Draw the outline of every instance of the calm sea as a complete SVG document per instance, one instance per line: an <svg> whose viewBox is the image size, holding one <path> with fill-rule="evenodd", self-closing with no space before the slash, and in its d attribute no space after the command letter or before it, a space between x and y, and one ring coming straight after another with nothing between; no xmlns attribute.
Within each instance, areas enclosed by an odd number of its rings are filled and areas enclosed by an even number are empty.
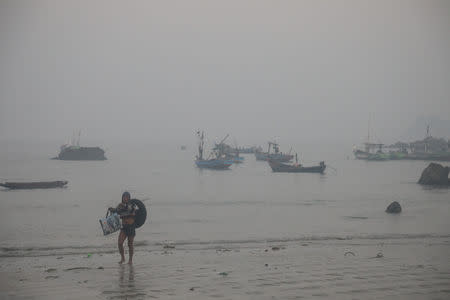
<svg viewBox="0 0 450 300"><path fill-rule="evenodd" d="M93 162L76 162L49 160L58 153L58 145L54 143L25 143L11 142L2 144L0 155L0 180L69 180L68 187L63 189L9 191L0 189L0 256L21 255L35 255L103 251L115 251L117 234L103 236L98 220L105 215L107 207L118 205L123 191L129 190L134 198L143 199L149 210L149 218L146 224L136 231L138 246L152 248L167 242L187 247L216 247L224 244L241 246L251 242L373 238L373 239L396 238L403 239L431 236L450 236L450 189L429 189L416 184L421 172L429 162L410 161L369 162L354 160L351 151L351 145L303 145L298 142L295 146L304 165L316 164L322 159L330 166L324 174L273 174L267 163L255 160L254 155L245 155L245 162L226 171L200 170L194 166L195 144L189 145L185 152L175 144L105 145L107 161ZM391 201L399 201L404 211L399 215L390 215L383 212Z"/></svg>

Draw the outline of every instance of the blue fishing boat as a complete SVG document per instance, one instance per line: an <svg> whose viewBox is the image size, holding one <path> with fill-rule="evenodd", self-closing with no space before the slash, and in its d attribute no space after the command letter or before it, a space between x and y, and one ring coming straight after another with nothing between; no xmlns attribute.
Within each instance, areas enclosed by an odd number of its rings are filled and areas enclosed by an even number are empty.
<svg viewBox="0 0 450 300"><path fill-rule="evenodd" d="M213 151L209 159L204 159L203 152L204 154L204 132L197 131L197 134L199 138L199 143L198 154L196 157L195 163L198 168L216 169L219 170L227 169L233 164L233 160L228 158L220 151Z"/></svg>
<svg viewBox="0 0 450 300"><path fill-rule="evenodd" d="M210 159L206 160L196 160L195 162L197 166L197 167L201 168L216 169L228 169L233 163L233 161L232 160L220 159Z"/></svg>

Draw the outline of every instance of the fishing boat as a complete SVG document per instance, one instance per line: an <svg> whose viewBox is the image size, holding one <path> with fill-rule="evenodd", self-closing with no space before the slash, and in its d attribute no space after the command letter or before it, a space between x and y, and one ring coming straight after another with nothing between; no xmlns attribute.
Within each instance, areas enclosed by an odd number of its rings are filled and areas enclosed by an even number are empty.
<svg viewBox="0 0 450 300"><path fill-rule="evenodd" d="M0 183L0 186L11 189L42 189L57 188L61 188L65 186L68 182L69 181L48 181L46 182L10 182Z"/></svg>
<svg viewBox="0 0 450 300"><path fill-rule="evenodd" d="M380 151L376 153L369 153L367 158L366 159L366 160L373 161L385 161L390 159L390 155Z"/></svg>
<svg viewBox="0 0 450 300"><path fill-rule="evenodd" d="M52 159L63 160L106 160L105 151L99 147L80 147L80 138L81 130L78 135L78 139L76 143L74 142L74 138L68 143L61 146L60 148L60 152L57 157Z"/></svg>
<svg viewBox="0 0 450 300"><path fill-rule="evenodd" d="M268 151L266 152L255 152L255 156L256 160L260 160L267 161L271 160L275 161L284 162L288 162L292 160L294 156L293 155L280 152L279 146L277 143L273 142L268 142ZM271 149L273 149L273 153L271 153Z"/></svg>
<svg viewBox="0 0 450 300"><path fill-rule="evenodd" d="M384 144L380 143L375 143L371 142L371 136L370 119L368 123L367 141L363 143L364 147L364 149L358 149L354 146L353 152L356 159L365 160L375 161L379 161L388 160L390 156L390 155L387 154L383 152L383 148Z"/></svg>
<svg viewBox="0 0 450 300"><path fill-rule="evenodd" d="M273 172L297 173L319 173L323 174L326 168L324 161L321 161L318 166L315 166L305 167L300 164L288 164L281 162L273 160L268 160L268 162Z"/></svg>
<svg viewBox="0 0 450 300"><path fill-rule="evenodd" d="M211 152L209 159L205 159L203 155L204 151L204 132L197 131L199 139L198 155L196 156L195 163L198 168L216 169L220 170L227 169L233 164L233 160L229 159L219 150Z"/></svg>

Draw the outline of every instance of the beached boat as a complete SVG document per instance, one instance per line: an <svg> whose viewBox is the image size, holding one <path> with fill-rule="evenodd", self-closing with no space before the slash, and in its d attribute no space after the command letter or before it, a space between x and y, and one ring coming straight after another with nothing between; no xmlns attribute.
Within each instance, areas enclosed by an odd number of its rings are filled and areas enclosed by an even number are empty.
<svg viewBox="0 0 450 300"><path fill-rule="evenodd" d="M255 152L255 156L256 160L268 161L270 160L282 162L288 162L292 160L294 156L293 155L280 152L279 145L276 143L272 142L268 142L268 151L266 152ZM271 149L273 149L273 151L271 154Z"/></svg>
<svg viewBox="0 0 450 300"><path fill-rule="evenodd" d="M324 173L326 166L324 162L325 161L321 161L318 166L315 166L305 167L302 165L297 163L295 164L288 164L277 161L271 160L268 161L268 162L273 172L297 173Z"/></svg>
<svg viewBox="0 0 450 300"><path fill-rule="evenodd" d="M198 168L203 168L220 170L227 169L233 164L233 160L227 158L225 154L220 151L220 149L212 152L209 159L204 159L203 155L204 151L204 132L197 131L199 139L198 155L196 156L195 163Z"/></svg>
<svg viewBox="0 0 450 300"><path fill-rule="evenodd" d="M67 181L48 181L46 182L10 182L0 183L0 187L1 186L11 189L40 189L59 188L63 187L69 182Z"/></svg>

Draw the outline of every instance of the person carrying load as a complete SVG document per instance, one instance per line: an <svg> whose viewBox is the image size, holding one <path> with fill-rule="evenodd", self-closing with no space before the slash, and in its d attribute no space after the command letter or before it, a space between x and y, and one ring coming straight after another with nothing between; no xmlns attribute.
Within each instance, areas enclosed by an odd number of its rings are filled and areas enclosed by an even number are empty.
<svg viewBox="0 0 450 300"><path fill-rule="evenodd" d="M132 265L132 260L134 252L134 246L133 244L136 233L135 232L136 225L135 222L136 213L138 208L134 201L130 201L131 197L130 192L124 192L122 195L122 200L120 204L115 208L109 208L108 210L113 213L117 213L120 217L122 221L122 225L118 239L118 246L121 257L119 264L125 263L124 247L123 246L125 239L128 239L129 255L129 259L128 264Z"/></svg>

